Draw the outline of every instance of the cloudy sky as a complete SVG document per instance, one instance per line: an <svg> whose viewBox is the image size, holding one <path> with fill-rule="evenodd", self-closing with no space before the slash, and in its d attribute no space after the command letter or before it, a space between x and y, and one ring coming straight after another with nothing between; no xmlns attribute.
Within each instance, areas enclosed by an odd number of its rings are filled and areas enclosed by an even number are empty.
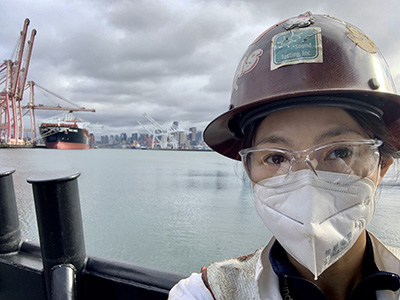
<svg viewBox="0 0 400 300"><path fill-rule="evenodd" d="M279 21L309 11L329 14L347 21L361 28L377 45L388 61L398 90L400 90L400 0L337 0L333 1L289 0L245 0L241 1L217 0L79 0L0 0L0 60L14 58L16 45L26 17L30 19L28 38L32 29L37 29L28 79L84 107L96 109L96 113L77 113L79 117L91 123L102 123L103 129L96 134L118 134L125 131L128 135L136 131L144 131L137 121L147 123L142 113L147 113L160 123L178 121L183 130L195 125L201 131L207 123L228 108L232 78L239 60L250 43L264 30ZM35 102L47 105L68 105L59 100L36 91ZM54 116L54 112L41 113L38 118ZM26 102L29 94L24 94Z"/></svg>

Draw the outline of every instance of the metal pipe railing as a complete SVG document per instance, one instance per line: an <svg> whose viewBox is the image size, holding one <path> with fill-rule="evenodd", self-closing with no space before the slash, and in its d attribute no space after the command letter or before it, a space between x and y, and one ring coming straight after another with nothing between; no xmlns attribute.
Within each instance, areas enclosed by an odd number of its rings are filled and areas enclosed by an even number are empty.
<svg viewBox="0 0 400 300"><path fill-rule="evenodd" d="M12 252L18 251L21 243L21 235L17 207L13 181L12 174L16 171L12 169L0 169L0 254L4 254Z"/></svg>
<svg viewBox="0 0 400 300"><path fill-rule="evenodd" d="M40 245L26 241L22 242L13 182L12 177L14 169L0 169L0 299L17 300L33 299L38 300L125 299L167 299L169 290L182 276L177 275L114 261L86 256L77 179L80 173L49 173L44 176L29 177L28 182L32 184L39 235Z"/></svg>
<svg viewBox="0 0 400 300"><path fill-rule="evenodd" d="M44 176L40 176L29 178L27 182L32 183L37 219L45 282L48 299L76 299L74 298L60 298L62 294L67 295L72 295L79 294L80 287L79 283L86 261L86 257L81 212L77 179L81 173L69 174L63 173L53 174L55 173ZM69 286L64 285L64 292L61 285L55 288L54 281L61 276L70 281L77 282L77 286L73 285L74 290L71 290ZM60 265L69 265L72 267L57 269Z"/></svg>
<svg viewBox="0 0 400 300"><path fill-rule="evenodd" d="M51 275L51 300L76 300L76 282L75 277L76 271L73 266L68 264L69 265L59 265L52 268Z"/></svg>

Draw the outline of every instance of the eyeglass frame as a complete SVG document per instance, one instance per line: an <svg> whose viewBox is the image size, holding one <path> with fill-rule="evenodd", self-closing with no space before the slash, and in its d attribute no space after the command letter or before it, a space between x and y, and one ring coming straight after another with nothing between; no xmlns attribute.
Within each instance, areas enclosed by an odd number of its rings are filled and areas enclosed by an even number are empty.
<svg viewBox="0 0 400 300"><path fill-rule="evenodd" d="M368 145L369 144L377 149L383 145L383 141L379 139L375 138L376 139L341 140L330 142L323 143L303 150L291 150L280 147L258 147L260 146L243 149L238 152L241 157L241 159L247 173L251 179L250 171L247 166L245 157L251 152L255 152L269 150L277 151L283 153L289 154L290 158L288 171L285 175L287 176L292 173L293 164L299 162L298 157L304 157L304 155L308 153L308 154L304 159L299 161L306 163L308 167L312 170L318 178L317 172L309 159L309 153L311 153L332 145L333 146L336 144ZM380 157L380 153L378 150L378 157L376 167L379 165ZM272 176L268 178L276 177L277 176ZM369 174L371 174L373 170L371 170Z"/></svg>

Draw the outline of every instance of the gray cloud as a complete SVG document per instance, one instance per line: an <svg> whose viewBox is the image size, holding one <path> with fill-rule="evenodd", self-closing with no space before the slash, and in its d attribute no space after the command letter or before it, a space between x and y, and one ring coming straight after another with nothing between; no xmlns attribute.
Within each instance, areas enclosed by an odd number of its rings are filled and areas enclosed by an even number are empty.
<svg viewBox="0 0 400 300"><path fill-rule="evenodd" d="M400 59L398 55L400 44L397 16L400 6L399 1L363 1L363 5L343 0L325 2L308 0L300 1L211 1L200 0L182 1L131 1L125 0L105 1L54 1L2 0L0 6L4 17L0 19L0 58L7 59L12 52L24 20L27 16L31 21L30 29L38 29L34 47L29 79L82 106L96 109L96 113L79 113L80 117L90 122L101 122L104 126L104 133L132 132L141 129L136 120L146 122L142 114L146 112L161 123L178 120L183 127L197 126L201 131L209 121L227 109L233 75L240 58L250 43L264 30L278 21L310 10L314 13L326 13L343 19L363 29L377 44L387 59L397 86L400 90ZM36 103L49 101L42 93L36 92ZM53 112L40 112L39 117L47 116Z"/></svg>

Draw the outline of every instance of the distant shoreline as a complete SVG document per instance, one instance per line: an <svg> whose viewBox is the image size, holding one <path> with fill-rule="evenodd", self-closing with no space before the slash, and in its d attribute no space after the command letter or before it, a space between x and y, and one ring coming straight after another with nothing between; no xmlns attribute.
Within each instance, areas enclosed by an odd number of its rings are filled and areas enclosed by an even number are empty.
<svg viewBox="0 0 400 300"><path fill-rule="evenodd" d="M196 148L190 149L169 149L153 148L155 149L149 148L137 148L125 147L127 148L119 147L99 147L93 149L114 149L135 150L141 150L162 151L191 151L202 152L200 151L207 152L211 152L214 150L210 149L194 149ZM24 149L37 148L48 149L43 145L11 145L3 143L0 144L0 149ZM61 150L59 149L52 149L55 150Z"/></svg>
<svg viewBox="0 0 400 300"><path fill-rule="evenodd" d="M12 145L4 143L0 143L0 148L5 149L9 148L13 149L18 148L40 148L40 146L26 145Z"/></svg>
<svg viewBox="0 0 400 300"><path fill-rule="evenodd" d="M155 150L160 151L158 150L165 151L202 151L211 152L214 150L210 149L150 149L152 148L146 149L148 148L144 149L140 149L140 148L138 149L130 149L133 150ZM131 148L126 148L129 149Z"/></svg>

